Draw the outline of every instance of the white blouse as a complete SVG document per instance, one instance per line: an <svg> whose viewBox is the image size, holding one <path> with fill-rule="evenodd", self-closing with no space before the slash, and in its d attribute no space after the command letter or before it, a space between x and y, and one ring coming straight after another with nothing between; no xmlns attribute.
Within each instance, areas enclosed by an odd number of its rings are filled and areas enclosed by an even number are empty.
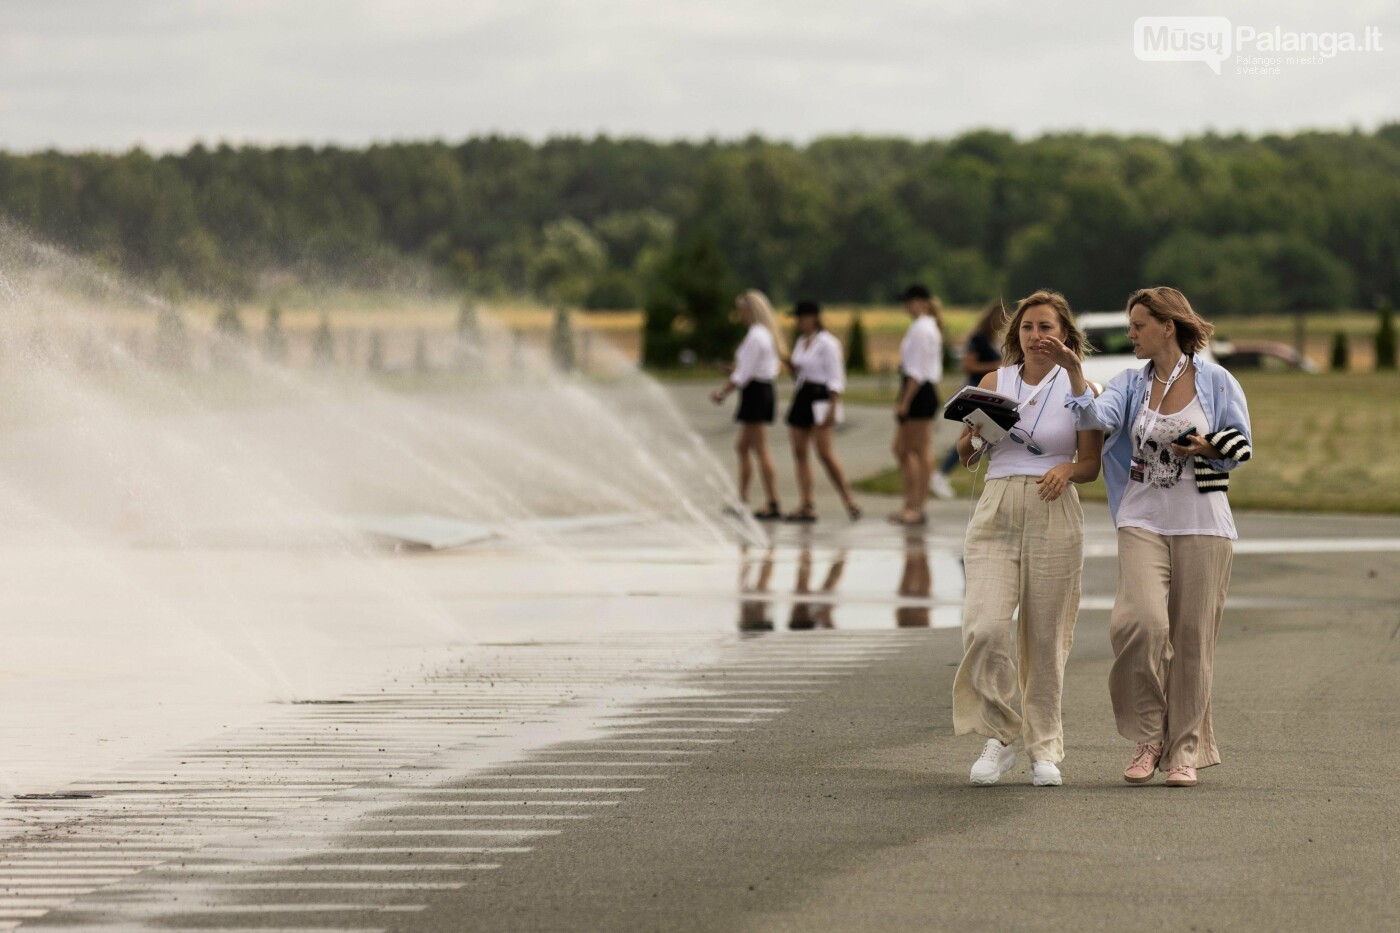
<svg viewBox="0 0 1400 933"><path fill-rule="evenodd" d="M777 378L780 370L780 363L773 336L769 330L761 324L756 323L751 325L736 353L734 370L730 378L734 385L742 387L750 381L757 380L771 382Z"/></svg>
<svg viewBox="0 0 1400 933"><path fill-rule="evenodd" d="M791 363L797 374L795 383L799 386L807 382L826 386L830 392L841 393L845 389L845 369L843 349L840 340L828 330L821 330L810 336L803 336L798 339L791 352Z"/></svg>
<svg viewBox="0 0 1400 933"><path fill-rule="evenodd" d="M921 315L911 323L901 343L900 350L900 368L903 373L917 382L938 383L942 377L942 338L937 323L931 315Z"/></svg>

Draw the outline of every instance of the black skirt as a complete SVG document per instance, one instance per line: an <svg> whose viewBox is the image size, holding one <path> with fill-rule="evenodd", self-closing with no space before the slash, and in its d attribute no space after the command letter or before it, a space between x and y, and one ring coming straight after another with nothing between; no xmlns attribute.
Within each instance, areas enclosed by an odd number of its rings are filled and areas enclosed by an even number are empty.
<svg viewBox="0 0 1400 933"><path fill-rule="evenodd" d="M804 382L799 387L787 414L786 422L789 426L799 428L811 428L816 424L813 406L813 402L830 400L829 388L824 384Z"/></svg>
<svg viewBox="0 0 1400 933"><path fill-rule="evenodd" d="M899 421L918 420L930 420L936 417L940 406L936 386L929 382L923 382L919 387L911 399L907 416L902 416ZM901 379L900 393L902 397L910 378L905 374Z"/></svg>
<svg viewBox="0 0 1400 933"><path fill-rule="evenodd" d="M747 424L771 424L775 418L776 401L774 388L772 382L751 380L740 389L740 400L735 415L735 421Z"/></svg>

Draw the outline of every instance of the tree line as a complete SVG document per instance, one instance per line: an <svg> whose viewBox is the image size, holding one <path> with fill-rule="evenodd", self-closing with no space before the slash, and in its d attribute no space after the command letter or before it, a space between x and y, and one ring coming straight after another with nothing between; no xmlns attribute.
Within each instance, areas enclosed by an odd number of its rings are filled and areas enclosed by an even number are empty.
<svg viewBox="0 0 1400 933"><path fill-rule="evenodd" d="M358 287L381 284L403 268L427 266L444 285L482 295L526 295L586 309L648 307L672 333L686 333L695 290L727 303L739 286L762 288L780 302L804 295L834 302L886 302L908 280L922 279L950 303L974 303L1047 285L1063 290L1080 309L1117 308L1131 289L1153 281L1177 284L1210 315L1365 307L1400 298L1400 123L1371 132L1315 132L1257 137L1205 135L1174 142L1143 136L1054 134L1026 140L989 130L933 141L859 137L826 138L801 146L759 139L696 142L563 138L537 144L504 137L349 148L196 146L180 154L0 153L0 210L36 234L166 290L240 299L258 293L268 273L329 277Z"/></svg>

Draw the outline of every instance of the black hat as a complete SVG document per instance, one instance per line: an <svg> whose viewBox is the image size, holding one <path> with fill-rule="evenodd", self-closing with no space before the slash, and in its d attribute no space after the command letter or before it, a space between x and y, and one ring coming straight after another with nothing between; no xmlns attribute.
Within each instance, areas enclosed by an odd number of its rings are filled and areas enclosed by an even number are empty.
<svg viewBox="0 0 1400 933"><path fill-rule="evenodd" d="M802 300L797 302L795 306L789 313L791 317L814 316L819 316L821 312L821 308L818 302L811 300Z"/></svg>
<svg viewBox="0 0 1400 933"><path fill-rule="evenodd" d="M900 300L905 302L913 300L931 300L932 294L928 288L922 284L916 283L908 286L901 294Z"/></svg>

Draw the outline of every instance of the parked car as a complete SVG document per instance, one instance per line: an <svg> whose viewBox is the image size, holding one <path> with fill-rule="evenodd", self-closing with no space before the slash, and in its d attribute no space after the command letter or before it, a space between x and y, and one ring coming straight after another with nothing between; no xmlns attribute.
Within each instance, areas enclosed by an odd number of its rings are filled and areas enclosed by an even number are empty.
<svg viewBox="0 0 1400 933"><path fill-rule="evenodd" d="M1289 370L1314 373L1319 371L1318 366L1293 348L1285 344L1265 341L1218 341L1214 346L1217 361L1233 372L1246 371L1278 371Z"/></svg>

